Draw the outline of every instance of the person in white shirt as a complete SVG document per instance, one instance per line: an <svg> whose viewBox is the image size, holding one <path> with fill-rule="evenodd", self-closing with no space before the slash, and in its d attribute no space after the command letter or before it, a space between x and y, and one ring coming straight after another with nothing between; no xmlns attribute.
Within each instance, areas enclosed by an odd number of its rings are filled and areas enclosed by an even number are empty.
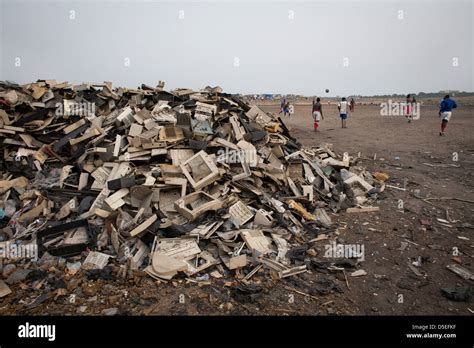
<svg viewBox="0 0 474 348"><path fill-rule="evenodd" d="M348 116L348 102L347 102L345 97L343 97L341 101L341 102L338 103L338 107L340 114L342 128L347 128L346 123Z"/></svg>

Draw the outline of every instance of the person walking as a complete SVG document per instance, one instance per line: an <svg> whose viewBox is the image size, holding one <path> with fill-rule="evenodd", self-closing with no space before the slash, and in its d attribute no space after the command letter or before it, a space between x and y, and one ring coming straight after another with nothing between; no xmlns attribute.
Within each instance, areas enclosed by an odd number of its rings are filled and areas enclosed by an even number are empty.
<svg viewBox="0 0 474 348"><path fill-rule="evenodd" d="M283 98L280 105L280 110L279 114L282 114L280 113L284 112L284 108L286 104L286 100Z"/></svg>
<svg viewBox="0 0 474 348"><path fill-rule="evenodd" d="M283 109L284 113L284 115L285 117L288 113L288 117L290 117L290 110L289 112L290 103L288 102L286 102Z"/></svg>
<svg viewBox="0 0 474 348"><path fill-rule="evenodd" d="M416 119L415 120L419 118L419 113L420 111L418 107L417 106L417 102L415 98L415 96L413 96L411 100L412 114L412 119Z"/></svg>
<svg viewBox="0 0 474 348"><path fill-rule="evenodd" d="M354 112L355 107L355 103L354 98L351 98L350 105L350 112Z"/></svg>
<svg viewBox="0 0 474 348"><path fill-rule="evenodd" d="M410 124L413 118L413 109L411 101L411 96L409 93L406 98L405 107L405 115L408 122Z"/></svg>
<svg viewBox="0 0 474 348"><path fill-rule="evenodd" d="M347 128L347 124L346 126L348 115L348 102L347 102L345 97L343 97L341 101L341 102L338 103L338 108L340 115L342 128Z"/></svg>
<svg viewBox="0 0 474 348"><path fill-rule="evenodd" d="M451 99L449 95L445 95L445 96L440 104L439 111L439 115L442 119L441 128L439 135L442 136L445 134L445 130L447 125L451 118L452 114L452 110L457 107L457 105L455 101Z"/></svg>
<svg viewBox="0 0 474 348"><path fill-rule="evenodd" d="M312 113L313 121L313 127L314 131L317 131L319 126L319 122L324 118L323 116L322 109L322 105L320 101L320 100L319 96L316 100L316 103L313 99Z"/></svg>

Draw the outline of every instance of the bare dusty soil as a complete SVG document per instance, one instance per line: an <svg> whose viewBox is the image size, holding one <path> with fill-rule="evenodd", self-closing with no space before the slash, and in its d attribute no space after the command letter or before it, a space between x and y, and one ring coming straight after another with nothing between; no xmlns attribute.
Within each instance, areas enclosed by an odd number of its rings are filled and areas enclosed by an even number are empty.
<svg viewBox="0 0 474 348"><path fill-rule="evenodd" d="M294 136L306 145L332 143L337 154L347 151L354 157L360 152L361 162L370 172L381 171L391 175L387 185L406 187L406 191L386 188L377 203L380 212L352 214L330 214L335 223L329 232L339 243L364 245L365 260L356 267L366 271L368 275L357 277L350 276L351 271L331 271L324 267L314 268L308 273L280 280L272 279L266 274L257 274L252 278L255 288L242 288L230 279L213 279L209 282L194 283L181 278L165 284L156 282L148 276L138 273L126 280L121 278L109 279L102 274L98 280L80 273L68 277L60 265L49 265L47 281L59 290L46 293L38 280L37 290L19 285L11 286L13 293L0 301L0 315L77 315L104 314L105 309L116 308L118 314L141 315L360 315L429 315L472 315L474 308L472 297L468 301L454 302L442 296L440 288L460 286L472 286L472 280L465 280L445 268L449 264L458 264L474 272L473 248L474 244L474 203L450 199L438 200L423 200L419 198L456 198L474 202L474 138L472 131L474 124L474 108L460 106L454 113L444 138L438 135L440 122L435 106L422 107L420 119L408 124L404 117L382 117L378 106L356 106L355 112L349 116L348 128L342 130L335 106L324 106L324 118L318 132L313 131L309 105L295 105L295 115L283 118ZM323 261L326 241L316 242L317 258ZM278 105L264 105L262 109L278 114ZM448 220L450 223L440 223L437 218ZM421 259L420 268L412 264Z"/></svg>
<svg viewBox="0 0 474 348"><path fill-rule="evenodd" d="M342 129L336 106L323 107L324 118L318 132L313 132L310 105L295 106L295 115L284 119L296 138L306 145L315 145L326 142L334 144L336 151L347 151L352 155L361 153L362 163L370 172L380 171L388 173L391 177L387 184L403 187L406 178L408 191L386 189L384 197L379 203L380 212L355 215L341 214L335 218L341 225L348 224L339 237L349 244L365 244L366 259L361 267L368 272L367 276L349 280L350 291L346 286L344 293L336 296L332 308L338 313L369 314L472 314L467 308L473 309L472 299L467 302L452 302L441 296L440 288L471 285L473 281L467 281L446 269L445 265L453 263L453 247L460 251L457 260L466 268L473 271L473 229L460 227L465 223L473 224L474 204L452 200L429 200L430 204L413 196L417 189L420 197L444 197L474 200L474 180L472 171L474 167L474 137L472 131L474 120L474 109L461 107L455 111L443 137L439 136L440 119L436 108L432 106L422 107L420 118L408 124L404 116L380 116L380 106L356 106L355 112L348 117L348 128ZM425 260L420 269L423 276L418 276L406 265L420 256ZM446 213L449 221L458 221L446 227L437 222L437 218L447 219ZM263 110L278 113L278 106L265 106ZM409 240L406 250L401 251L401 241ZM420 219L428 221L431 226L422 226ZM401 199L403 203L403 210L398 208Z"/></svg>

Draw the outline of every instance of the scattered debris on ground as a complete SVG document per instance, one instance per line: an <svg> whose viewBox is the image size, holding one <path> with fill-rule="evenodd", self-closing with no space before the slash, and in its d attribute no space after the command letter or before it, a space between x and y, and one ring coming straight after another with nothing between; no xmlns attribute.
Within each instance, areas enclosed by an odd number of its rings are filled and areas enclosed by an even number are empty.
<svg viewBox="0 0 474 348"><path fill-rule="evenodd" d="M93 297L101 287L90 282L131 280L147 275L158 283L179 280L201 285L216 281L233 284L230 297L249 300L266 291L257 281L258 276L289 282L293 287L308 289L296 293L309 298L334 291L343 292L340 283L350 289L349 277L365 277L369 272L359 269L362 255L354 253L348 257L334 242L331 259L319 255L313 246L324 239L329 245L337 232L332 220L339 213L370 213L379 211L376 201L384 191L389 175L382 172L370 173L346 152L338 156L330 143L306 148L293 136L281 118L248 104L235 95L226 94L218 87L195 91L184 88L165 92L163 82L156 87L143 85L138 89L113 88L111 83L71 85L50 80L20 86L7 82L0 83L0 140L4 155L0 162L0 247L9 257L3 261L0 297L14 296L15 289L46 290L45 294L22 304L31 310L49 299L64 296L79 287L82 293ZM315 271L327 274L315 283L305 282L305 275ZM32 257L12 257L13 251L33 252ZM113 302L102 314L112 315L118 311ZM410 268L419 273L417 267L410 263Z"/></svg>

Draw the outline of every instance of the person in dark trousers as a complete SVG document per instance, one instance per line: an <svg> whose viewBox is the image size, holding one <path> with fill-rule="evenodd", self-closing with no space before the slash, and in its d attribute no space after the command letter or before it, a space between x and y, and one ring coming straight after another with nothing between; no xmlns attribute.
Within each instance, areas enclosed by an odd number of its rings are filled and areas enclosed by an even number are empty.
<svg viewBox="0 0 474 348"><path fill-rule="evenodd" d="M350 111L353 112L355 108L355 102L354 98L351 98L350 105Z"/></svg>
<svg viewBox="0 0 474 348"><path fill-rule="evenodd" d="M284 114L285 117L288 113L288 117L290 117L290 110L289 112L290 103L288 102L287 101L285 105L284 106L284 110L283 108Z"/></svg>
<svg viewBox="0 0 474 348"><path fill-rule="evenodd" d="M405 109L405 115L407 119L408 123L411 123L413 116L413 109L411 101L411 96L409 93L406 98Z"/></svg>
<svg viewBox="0 0 474 348"><path fill-rule="evenodd" d="M324 119L322 109L322 105L320 101L320 100L319 96L316 100L316 103L313 99L312 113L314 124L313 122L313 127L314 131L317 131L319 126L319 122L323 119Z"/></svg>
<svg viewBox="0 0 474 348"><path fill-rule="evenodd" d="M445 130L447 125L451 118L453 109L457 108L457 105L455 101L451 99L449 95L445 95L445 96L440 104L439 113L439 117L443 118L442 119L441 128L439 135L442 136L445 134Z"/></svg>
<svg viewBox="0 0 474 348"><path fill-rule="evenodd" d="M284 113L284 108L286 104L286 100L284 99L282 99L280 107L280 111L279 113L280 115L283 111Z"/></svg>

